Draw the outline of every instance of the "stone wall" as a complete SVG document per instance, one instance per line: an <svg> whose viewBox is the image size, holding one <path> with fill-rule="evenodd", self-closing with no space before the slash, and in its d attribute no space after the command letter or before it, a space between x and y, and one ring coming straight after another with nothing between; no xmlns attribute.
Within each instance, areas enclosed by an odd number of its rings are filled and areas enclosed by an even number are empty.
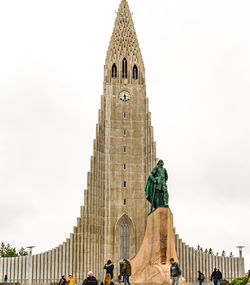
<svg viewBox="0 0 250 285"><path fill-rule="evenodd" d="M189 246L184 242L180 239L178 234L176 234L175 239L177 254L179 258L180 262L180 266L182 270L182 274L188 283L197 282L198 274L198 270L204 273L206 277L206 281L208 281L214 269L215 268L219 268L222 273L223 278L231 282L234 279L241 276L244 272L244 260L242 257L242 264L243 272L240 272L240 257L229 257L217 256L213 254L210 254L199 251Z"/></svg>
<svg viewBox="0 0 250 285"><path fill-rule="evenodd" d="M53 249L43 253L34 255L32 257L32 284L49 284L53 282L58 282L59 278L63 275L67 275L73 272L73 235L71 234L70 238L66 240L67 241ZM8 282L18 282L21 284L28 284L29 266L29 259L28 255L23 257L7 258L0 258L0 282L3 281L6 273L8 277Z"/></svg>

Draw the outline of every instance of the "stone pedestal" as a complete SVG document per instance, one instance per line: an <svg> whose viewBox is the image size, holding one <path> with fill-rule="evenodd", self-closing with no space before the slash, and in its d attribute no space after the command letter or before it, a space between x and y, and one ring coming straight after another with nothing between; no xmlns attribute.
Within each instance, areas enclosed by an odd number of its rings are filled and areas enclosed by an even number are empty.
<svg viewBox="0 0 250 285"><path fill-rule="evenodd" d="M169 208L160 208L148 216L146 230L143 242L139 251L135 257L131 260L132 270L131 283L138 285L146 284L148 285L171 284L170 271L170 258L174 258L175 261L179 262L176 251L173 224L173 217ZM181 278L179 283L185 283L185 279Z"/></svg>

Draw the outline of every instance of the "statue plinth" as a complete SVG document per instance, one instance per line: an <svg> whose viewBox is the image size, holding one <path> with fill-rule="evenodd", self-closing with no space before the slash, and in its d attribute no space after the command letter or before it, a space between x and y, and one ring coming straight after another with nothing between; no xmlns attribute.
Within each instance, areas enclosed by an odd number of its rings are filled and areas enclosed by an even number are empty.
<svg viewBox="0 0 250 285"><path fill-rule="evenodd" d="M175 239L173 227L173 217L169 208L159 208L148 216L146 230L143 242L139 251L135 257L131 260L132 270L131 283L139 285L146 284L150 285L171 284L170 267L170 258L174 258L175 262L179 262L177 255L175 244ZM180 283L185 283L184 279L180 277Z"/></svg>

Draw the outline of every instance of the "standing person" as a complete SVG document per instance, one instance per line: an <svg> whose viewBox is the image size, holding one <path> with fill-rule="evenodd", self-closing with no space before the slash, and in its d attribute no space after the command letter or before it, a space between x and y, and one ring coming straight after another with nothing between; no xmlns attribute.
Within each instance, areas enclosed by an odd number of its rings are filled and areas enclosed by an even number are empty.
<svg viewBox="0 0 250 285"><path fill-rule="evenodd" d="M219 279L219 275L217 270L215 267L214 270L212 273L210 280L214 282L214 285L220 285L218 283Z"/></svg>
<svg viewBox="0 0 250 285"><path fill-rule="evenodd" d="M8 278L7 274L5 274L4 281L6 284L8 282Z"/></svg>
<svg viewBox="0 0 250 285"><path fill-rule="evenodd" d="M217 272L218 280L217 284L220 285L220 281L222 278L222 274L219 269L220 268L217 268Z"/></svg>
<svg viewBox="0 0 250 285"><path fill-rule="evenodd" d="M198 274L199 274L198 277L199 285L203 285L202 284L205 280L205 276L199 269Z"/></svg>
<svg viewBox="0 0 250 285"><path fill-rule="evenodd" d="M111 275L110 274L106 274L104 279L101 283L101 285L114 285L114 284L111 280Z"/></svg>
<svg viewBox="0 0 250 285"><path fill-rule="evenodd" d="M128 282L128 285L130 285L129 277L131 276L131 266L130 262L126 259L123 259L123 266L122 270L124 281L124 285L126 285Z"/></svg>
<svg viewBox="0 0 250 285"><path fill-rule="evenodd" d="M59 285L66 285L66 279L64 275L63 275L58 284Z"/></svg>
<svg viewBox="0 0 250 285"><path fill-rule="evenodd" d="M82 285L98 285L98 282L94 276L93 272L91 271L88 272L88 277L83 281Z"/></svg>
<svg viewBox="0 0 250 285"><path fill-rule="evenodd" d="M105 265L104 268L106 271L106 275L109 274L110 274L111 278L112 281L113 277L113 274L114 266L111 261L112 260L108 260Z"/></svg>
<svg viewBox="0 0 250 285"><path fill-rule="evenodd" d="M69 276L66 281L68 282L68 285L76 285L76 281L75 280L72 276L72 274L69 274Z"/></svg>
<svg viewBox="0 0 250 285"><path fill-rule="evenodd" d="M176 285L179 285L179 278L181 275L181 271L178 263L173 260L175 259L171 258L170 260L171 266L170 265L170 270L172 281L172 285L174 285L176 282Z"/></svg>

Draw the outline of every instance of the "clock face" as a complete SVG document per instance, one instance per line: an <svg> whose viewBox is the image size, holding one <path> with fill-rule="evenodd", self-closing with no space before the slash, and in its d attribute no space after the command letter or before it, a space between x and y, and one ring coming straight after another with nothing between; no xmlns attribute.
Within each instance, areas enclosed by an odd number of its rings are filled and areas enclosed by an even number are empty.
<svg viewBox="0 0 250 285"><path fill-rule="evenodd" d="M123 102L127 102L130 98L131 97L130 93L126 91L122 91L120 94L120 100L125 101Z"/></svg>

